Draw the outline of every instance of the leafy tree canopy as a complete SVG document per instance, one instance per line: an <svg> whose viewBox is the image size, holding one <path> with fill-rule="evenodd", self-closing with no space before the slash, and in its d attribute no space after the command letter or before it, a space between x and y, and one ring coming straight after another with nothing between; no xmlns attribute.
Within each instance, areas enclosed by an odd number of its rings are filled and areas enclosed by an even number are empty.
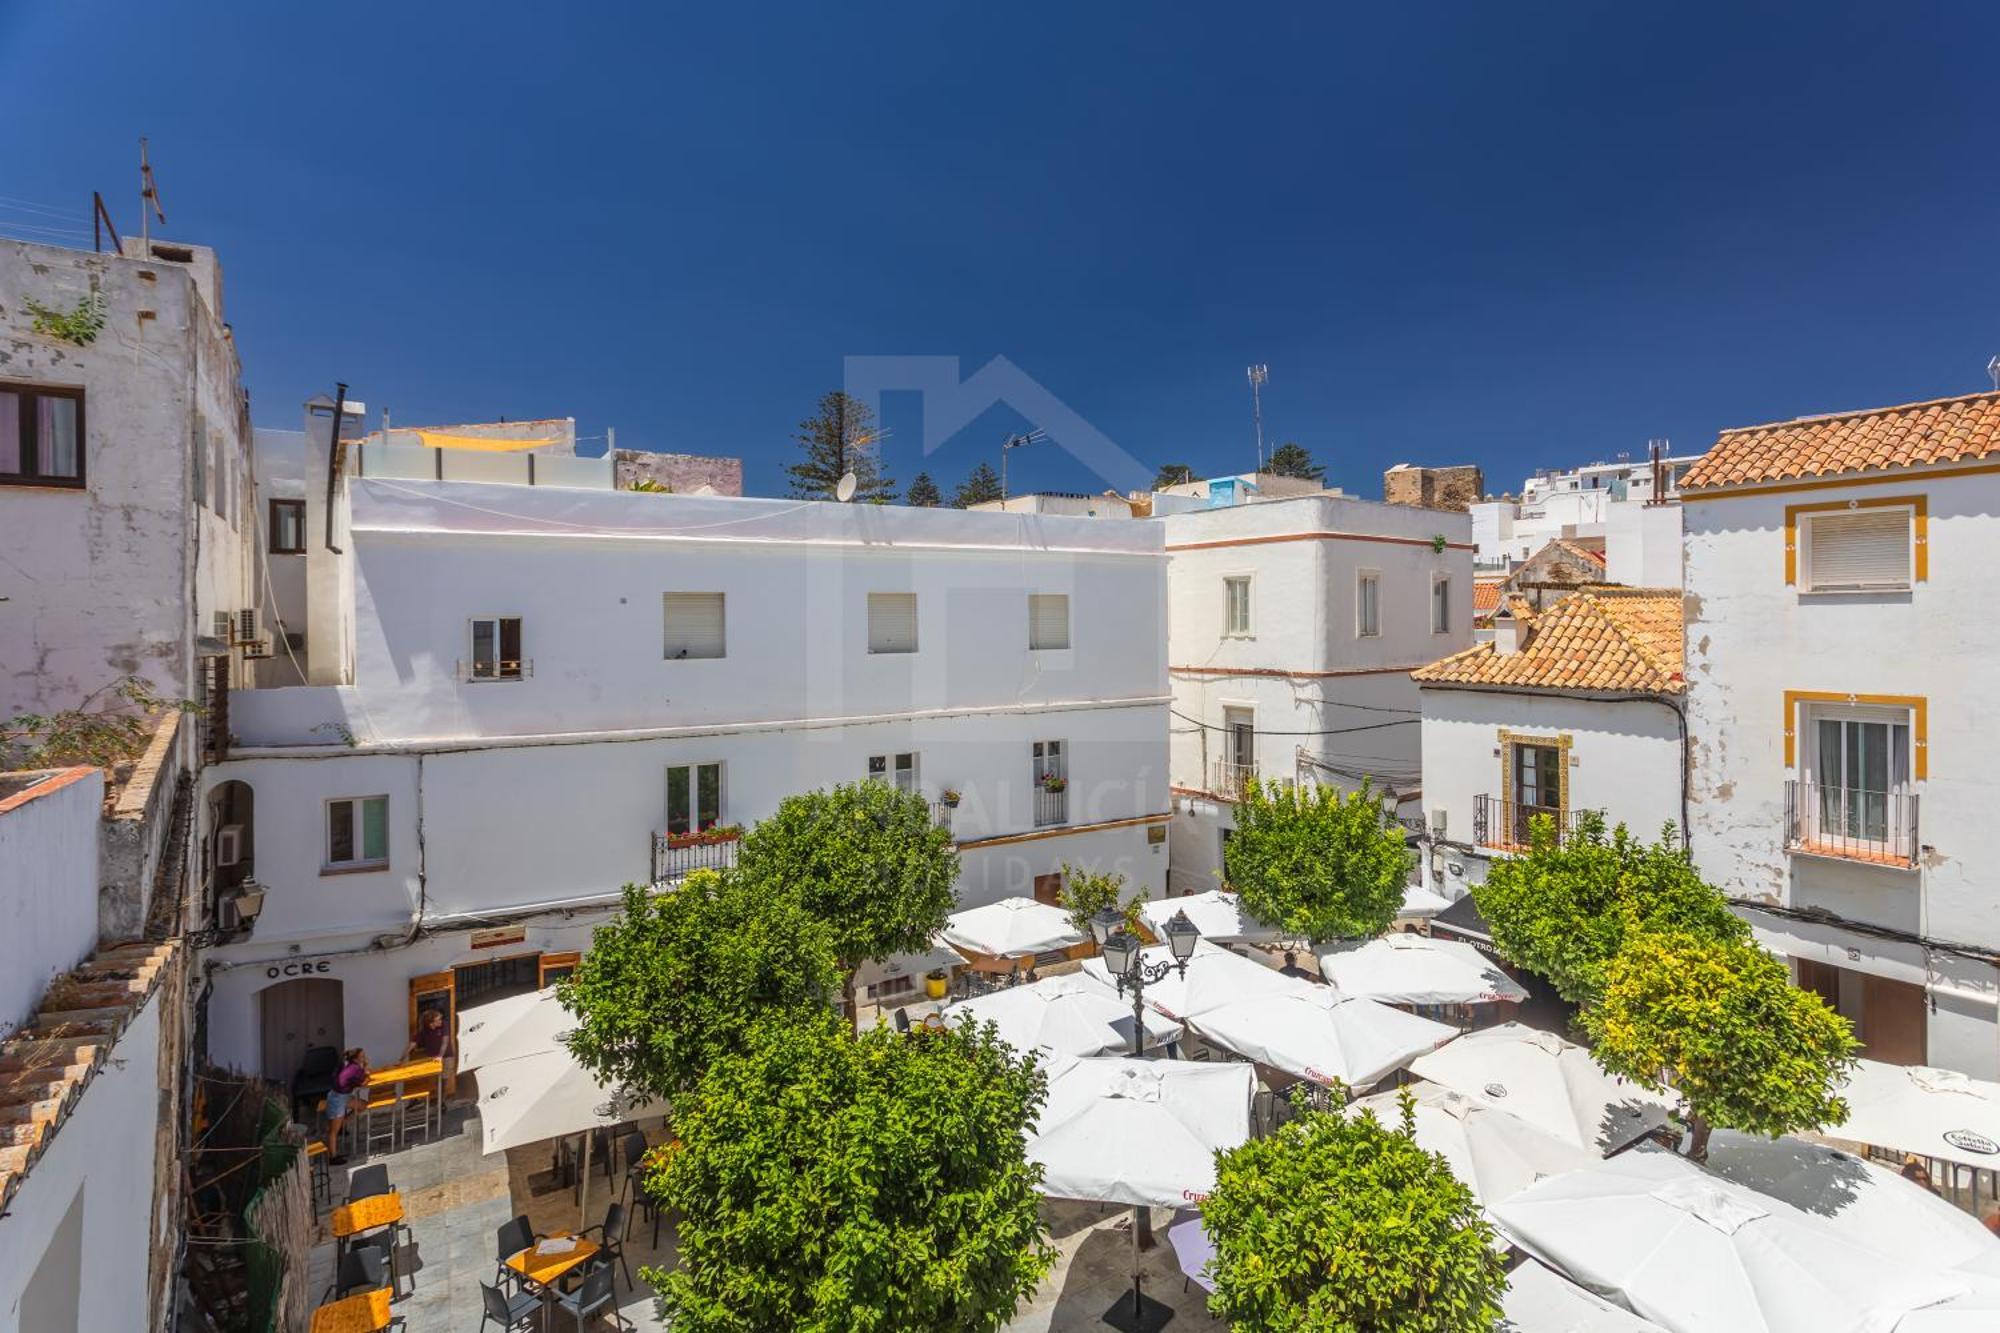
<svg viewBox="0 0 2000 1333"><path fill-rule="evenodd" d="M1710 1128L1725 1127L1770 1136L1841 1123L1847 1116L1846 1102L1837 1095L1858 1049L1848 1023L1816 994L1792 985L1784 965L1746 938L1719 939L1680 932L1645 930L1630 934L1605 968L1602 999L1583 1013L1599 1064L1656 1091L1672 1088L1685 1097L1694 1136L1688 1155L1704 1158Z"/></svg>
<svg viewBox="0 0 2000 1333"><path fill-rule="evenodd" d="M998 475L989 464L982 462L975 466L958 487L952 502L957 508L1004 499Z"/></svg>
<svg viewBox="0 0 2000 1333"><path fill-rule="evenodd" d="M1141 920L1140 907L1148 896L1142 891L1133 895L1129 902L1122 900L1126 880L1122 875L1077 869L1064 862L1062 867L1063 881L1061 904L1075 929L1088 933L1091 929L1091 919L1106 907L1118 909L1123 916L1127 930L1136 931Z"/></svg>
<svg viewBox="0 0 2000 1333"><path fill-rule="evenodd" d="M927 472L919 472L913 479L906 492L904 501L907 505L915 507L936 507L942 504L942 497L938 488Z"/></svg>
<svg viewBox="0 0 2000 1333"><path fill-rule="evenodd" d="M768 894L741 875L699 871L670 893L656 894L638 886L626 886L622 915L599 929L573 976L560 983L559 1000L581 1020L568 1041L580 1064L605 1082L667 1097L693 1086L716 1059L740 1045L747 1023L759 1014L777 1012L813 1014L825 1009L840 983L830 930L790 896Z"/></svg>
<svg viewBox="0 0 2000 1333"><path fill-rule="evenodd" d="M926 800L877 781L864 781L786 798L774 814L752 826L739 844L739 873L769 886L768 892L793 894L831 931L837 956L848 969L865 960L924 951L952 908L959 863L949 832L933 820Z"/></svg>
<svg viewBox="0 0 2000 1333"><path fill-rule="evenodd" d="M1313 784L1286 786L1250 779L1236 803L1235 830L1224 845L1224 878L1239 893L1242 906L1256 919L1294 937L1315 942L1339 938L1372 938L1392 924L1403 902L1410 863L1401 827L1383 818L1379 799L1368 784L1344 796L1335 788Z"/></svg>
<svg viewBox="0 0 2000 1333"><path fill-rule="evenodd" d="M680 1216L676 1267L645 1271L677 1333L760 1333L774 1328L809 1333L982 1333L1000 1328L1048 1271L1054 1258L1039 1219L1039 1168L1026 1161L1024 1131L1043 1103L1046 1080L1032 1060L1019 1063L989 1028L902 1036L883 1026L854 1037L829 1015L812 1021L761 1024L746 1050L714 1065L694 1096L676 1106L680 1147L651 1181Z"/></svg>
<svg viewBox="0 0 2000 1333"><path fill-rule="evenodd" d="M1419 1148L1411 1131L1413 1108L1406 1095L1401 1126L1388 1129L1370 1112L1306 1111L1269 1137L1253 1140L1219 1157L1217 1186L1200 1210L1215 1252L1210 1271L1216 1283L1208 1308L1240 1333L1489 1333L1499 1316L1498 1299L1507 1287L1503 1262L1492 1246L1493 1234L1469 1189L1452 1174L1443 1158Z"/></svg>
<svg viewBox="0 0 2000 1333"><path fill-rule="evenodd" d="M1669 824L1652 846L1630 836L1622 825L1607 837L1600 822L1588 821L1558 844L1553 820L1539 816L1531 822L1531 848L1525 856L1495 861L1484 884L1472 888L1476 905L1491 927L1495 946L1507 960L1547 978L1567 1001L1586 1004L1601 991L1604 966L1617 954L1628 934L1640 927L1677 930L1722 941L1745 940L1749 931L1718 890L1702 881Z"/></svg>
<svg viewBox="0 0 2000 1333"><path fill-rule="evenodd" d="M1286 442L1278 446L1268 459L1264 471L1276 475L1318 481L1324 478L1324 466L1315 463L1307 449L1294 442Z"/></svg>
<svg viewBox="0 0 2000 1333"><path fill-rule="evenodd" d="M1152 489L1161 490L1169 487L1205 479L1187 465L1176 463L1161 465L1153 482Z"/></svg>
<svg viewBox="0 0 2000 1333"><path fill-rule="evenodd" d="M786 467L794 498L824 500L836 498L836 488L845 471L852 471L857 479L857 501L891 501L895 495L894 481L882 473L880 461L880 438L871 409L864 403L838 390L822 396L814 416L800 423L795 438L804 453L801 461Z"/></svg>

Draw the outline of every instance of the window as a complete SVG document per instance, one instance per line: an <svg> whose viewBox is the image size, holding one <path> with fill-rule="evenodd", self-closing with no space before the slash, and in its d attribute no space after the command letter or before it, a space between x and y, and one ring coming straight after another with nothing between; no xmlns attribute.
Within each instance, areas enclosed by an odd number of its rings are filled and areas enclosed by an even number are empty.
<svg viewBox="0 0 2000 1333"><path fill-rule="evenodd" d="M0 483L71 487L84 486L84 412L82 391L17 385L0 385Z"/></svg>
<svg viewBox="0 0 2000 1333"><path fill-rule="evenodd" d="M275 499L270 502L270 551L274 554L303 554L305 550L305 504L302 500Z"/></svg>
<svg viewBox="0 0 2000 1333"><path fill-rule="evenodd" d="M1433 579L1432 588L1431 610L1432 630L1434 634L1450 633L1450 580L1448 576L1438 576Z"/></svg>
<svg viewBox="0 0 2000 1333"><path fill-rule="evenodd" d="M1069 597L1065 594L1030 594L1029 601L1030 636L1029 643L1031 650L1061 650L1070 648Z"/></svg>
<svg viewBox="0 0 2000 1333"><path fill-rule="evenodd" d="M718 592L671 592L664 594L665 656L666 660L715 659L726 657L725 620L725 594Z"/></svg>
<svg viewBox="0 0 2000 1333"><path fill-rule="evenodd" d="M867 602L868 632L868 652L873 653L895 654L914 653L918 650L918 614L917 595L913 593L869 593Z"/></svg>
<svg viewBox="0 0 2000 1333"><path fill-rule="evenodd" d="M717 762L669 767L667 771L667 833L678 834L706 831L722 822L722 765Z"/></svg>
<svg viewBox="0 0 2000 1333"><path fill-rule="evenodd" d="M1804 588L1809 591L1866 591L1906 589L1911 586L1913 560L1912 509L1902 506L1860 508L1801 515L1800 522L1805 571Z"/></svg>
<svg viewBox="0 0 2000 1333"><path fill-rule="evenodd" d="M1902 798L1910 792L1912 747L1908 712L1896 709L1819 707L1810 713L1808 781L1813 790L1814 830L1820 840L1887 843L1905 822Z"/></svg>
<svg viewBox="0 0 2000 1333"><path fill-rule="evenodd" d="M1032 745L1032 761L1034 821L1037 828L1067 823L1068 812L1067 797L1066 747L1061 740L1036 741Z"/></svg>
<svg viewBox="0 0 2000 1333"><path fill-rule="evenodd" d="M469 677L472 681L493 680L520 680L524 674L524 663L522 655L522 620L517 617L481 617L470 621L471 655Z"/></svg>
<svg viewBox="0 0 2000 1333"><path fill-rule="evenodd" d="M388 864L387 829L388 796L331 799L327 804L327 833L325 869L380 868Z"/></svg>
<svg viewBox="0 0 2000 1333"><path fill-rule="evenodd" d="M914 794L918 789L918 756L914 751L896 754L871 756L867 762L867 775L870 780L890 782L900 791Z"/></svg>
<svg viewBox="0 0 2000 1333"><path fill-rule="evenodd" d="M1225 605L1224 626L1224 636L1248 636L1251 632L1251 613L1250 590L1251 580L1248 575L1224 578Z"/></svg>
<svg viewBox="0 0 2000 1333"><path fill-rule="evenodd" d="M1356 632L1358 637L1373 637L1380 635L1379 605L1380 572L1363 570L1358 573L1356 602L1357 612Z"/></svg>
<svg viewBox="0 0 2000 1333"><path fill-rule="evenodd" d="M1045 786L1048 779L1066 780L1065 746L1062 740L1036 741L1032 744L1033 777L1037 787Z"/></svg>

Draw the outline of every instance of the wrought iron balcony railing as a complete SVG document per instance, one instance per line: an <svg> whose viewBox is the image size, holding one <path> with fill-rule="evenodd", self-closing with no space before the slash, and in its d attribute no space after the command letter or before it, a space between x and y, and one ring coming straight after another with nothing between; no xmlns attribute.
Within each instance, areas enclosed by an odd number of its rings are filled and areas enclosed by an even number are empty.
<svg viewBox="0 0 2000 1333"><path fill-rule="evenodd" d="M704 869L721 870L735 867L740 834L735 829L687 834L671 834L658 832L652 833L652 883L657 886L676 882L694 871Z"/></svg>
<svg viewBox="0 0 2000 1333"><path fill-rule="evenodd" d="M1807 779L1786 781L1786 846L1791 851L1896 866L1914 866L1919 852L1918 797L1914 794L1825 786Z"/></svg>
<svg viewBox="0 0 2000 1333"><path fill-rule="evenodd" d="M1034 809L1035 827L1045 827L1063 824L1068 821L1066 782L1064 786L1053 789L1046 785L1038 785L1035 790Z"/></svg>
<svg viewBox="0 0 2000 1333"><path fill-rule="evenodd" d="M1473 840L1475 845L1505 850L1523 850L1531 845L1534 820L1544 817L1552 822L1557 845L1577 833L1587 819L1602 821L1603 811L1583 809L1565 811L1557 808L1518 803L1487 795L1475 797L1473 816Z"/></svg>
<svg viewBox="0 0 2000 1333"><path fill-rule="evenodd" d="M1241 794L1249 782L1259 777L1257 765L1253 762L1235 762L1224 758L1213 761L1210 790L1218 795L1232 798Z"/></svg>

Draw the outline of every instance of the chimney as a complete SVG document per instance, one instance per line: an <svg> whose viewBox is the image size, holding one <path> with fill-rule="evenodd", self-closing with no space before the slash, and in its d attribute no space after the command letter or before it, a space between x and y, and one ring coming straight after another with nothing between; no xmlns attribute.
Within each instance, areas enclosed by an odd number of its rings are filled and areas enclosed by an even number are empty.
<svg viewBox="0 0 2000 1333"><path fill-rule="evenodd" d="M1503 610L1495 614L1493 623L1495 651L1497 655L1509 655L1519 652L1526 642L1528 626L1512 612Z"/></svg>

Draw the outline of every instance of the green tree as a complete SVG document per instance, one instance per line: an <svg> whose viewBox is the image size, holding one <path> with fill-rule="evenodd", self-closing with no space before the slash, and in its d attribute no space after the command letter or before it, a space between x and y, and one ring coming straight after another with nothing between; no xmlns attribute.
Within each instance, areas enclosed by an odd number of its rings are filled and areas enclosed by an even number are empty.
<svg viewBox="0 0 2000 1333"><path fill-rule="evenodd" d="M1003 496L998 476L989 464L981 461L959 485L952 502L955 506L964 509L976 504L1000 500Z"/></svg>
<svg viewBox="0 0 2000 1333"><path fill-rule="evenodd" d="M1685 1099L1691 1133L1689 1156L1705 1159L1710 1131L1718 1126L1769 1136L1839 1124L1846 1119L1847 1105L1838 1094L1858 1048L1848 1023L1816 994L1792 985L1785 966L1748 939L1718 939L1677 932L1646 930L1628 935L1605 967L1602 999L1583 1014L1599 1064L1654 1091L1677 1090Z"/></svg>
<svg viewBox="0 0 2000 1333"><path fill-rule="evenodd" d="M744 1052L714 1065L696 1093L675 1107L679 1148L649 1182L679 1215L677 1265L644 1271L677 1333L756 1333L777 1328L805 1333L983 1333L1000 1328L1048 1271L1054 1258L1039 1217L1041 1170L1026 1159L1025 1136L1045 1097L1045 1078L1032 1060L1018 1061L989 1027L903 1036L883 1027L855 1036L824 1019L762 1024Z"/></svg>
<svg viewBox="0 0 2000 1333"><path fill-rule="evenodd" d="M1506 960L1547 978L1567 1001L1588 1004L1601 990L1605 965L1618 953L1629 933L1641 927L1676 930L1724 941L1747 939L1748 927L1730 909L1721 892L1702 880L1669 824L1652 846L1632 837L1622 825L1607 837L1600 821L1591 819L1558 843L1553 820L1540 815L1531 822L1528 854L1496 861L1483 884L1472 887L1476 905L1491 927L1495 946Z"/></svg>
<svg viewBox="0 0 2000 1333"><path fill-rule="evenodd" d="M938 488L927 472L919 472L913 479L904 497L904 501L907 505L915 507L936 507L942 504L942 497Z"/></svg>
<svg viewBox="0 0 2000 1333"><path fill-rule="evenodd" d="M24 713L0 720L0 769L33 769L83 765L110 768L139 758L150 742L166 711L202 712L193 702L172 700L157 693L149 683L138 677L124 677L97 689L70 708L50 714Z"/></svg>
<svg viewBox="0 0 2000 1333"><path fill-rule="evenodd" d="M1267 461L1264 471L1274 475L1319 481L1324 479L1324 466L1315 463L1308 450L1295 442L1286 442L1278 446Z"/></svg>
<svg viewBox="0 0 2000 1333"><path fill-rule="evenodd" d="M952 908L959 863L949 831L936 823L924 798L879 781L864 781L786 798L774 814L752 826L739 845L738 872L767 886L767 892L791 894L829 928L840 964L850 970L864 960L924 951Z"/></svg>
<svg viewBox="0 0 2000 1333"><path fill-rule="evenodd" d="M800 423L795 438L805 454L801 461L787 467L794 498L824 500L836 498L836 488L844 473L852 471L857 479L856 500L886 502L894 500L895 482L882 473L879 456L880 438L871 409L864 403L838 390L823 395L814 416Z"/></svg>
<svg viewBox="0 0 2000 1333"><path fill-rule="evenodd" d="M568 1042L579 1063L606 1082L666 1097L692 1087L715 1060L740 1046L747 1023L761 1013L823 1013L840 984L831 931L790 895L773 895L742 875L703 871L690 875L677 889L660 895L627 885L622 915L596 931L591 949L559 990L560 1002L580 1019Z"/></svg>
<svg viewBox="0 0 2000 1333"><path fill-rule="evenodd" d="M1499 1316L1498 1299L1507 1287L1503 1260L1493 1247L1493 1233L1469 1189L1452 1174L1444 1159L1421 1148L1412 1135L1413 1107L1405 1094L1402 1125L1388 1129L1369 1111L1346 1114L1309 1109L1271 1135L1219 1155L1217 1185L1200 1209L1215 1251L1209 1272L1216 1282L1208 1309L1241 1333L1489 1333Z"/></svg>
<svg viewBox="0 0 2000 1333"><path fill-rule="evenodd" d="M1136 932L1142 918L1140 908L1147 898L1145 891L1134 894L1128 902L1124 900L1125 877L1112 872L1096 872L1075 868L1064 862L1061 868L1063 879L1061 903L1075 929L1089 933L1093 916L1107 907L1118 909L1122 915L1127 929Z"/></svg>
<svg viewBox="0 0 2000 1333"><path fill-rule="evenodd" d="M1202 479L1192 468L1184 464L1173 463L1160 466L1151 488L1156 491Z"/></svg>
<svg viewBox="0 0 2000 1333"><path fill-rule="evenodd" d="M1410 865L1401 827L1383 817L1379 799L1368 784L1344 796L1334 787L1312 784L1285 786L1248 779L1235 805L1235 830L1224 845L1224 876L1252 917L1293 937L1313 942L1339 938L1371 938L1389 927L1402 906Z"/></svg>

